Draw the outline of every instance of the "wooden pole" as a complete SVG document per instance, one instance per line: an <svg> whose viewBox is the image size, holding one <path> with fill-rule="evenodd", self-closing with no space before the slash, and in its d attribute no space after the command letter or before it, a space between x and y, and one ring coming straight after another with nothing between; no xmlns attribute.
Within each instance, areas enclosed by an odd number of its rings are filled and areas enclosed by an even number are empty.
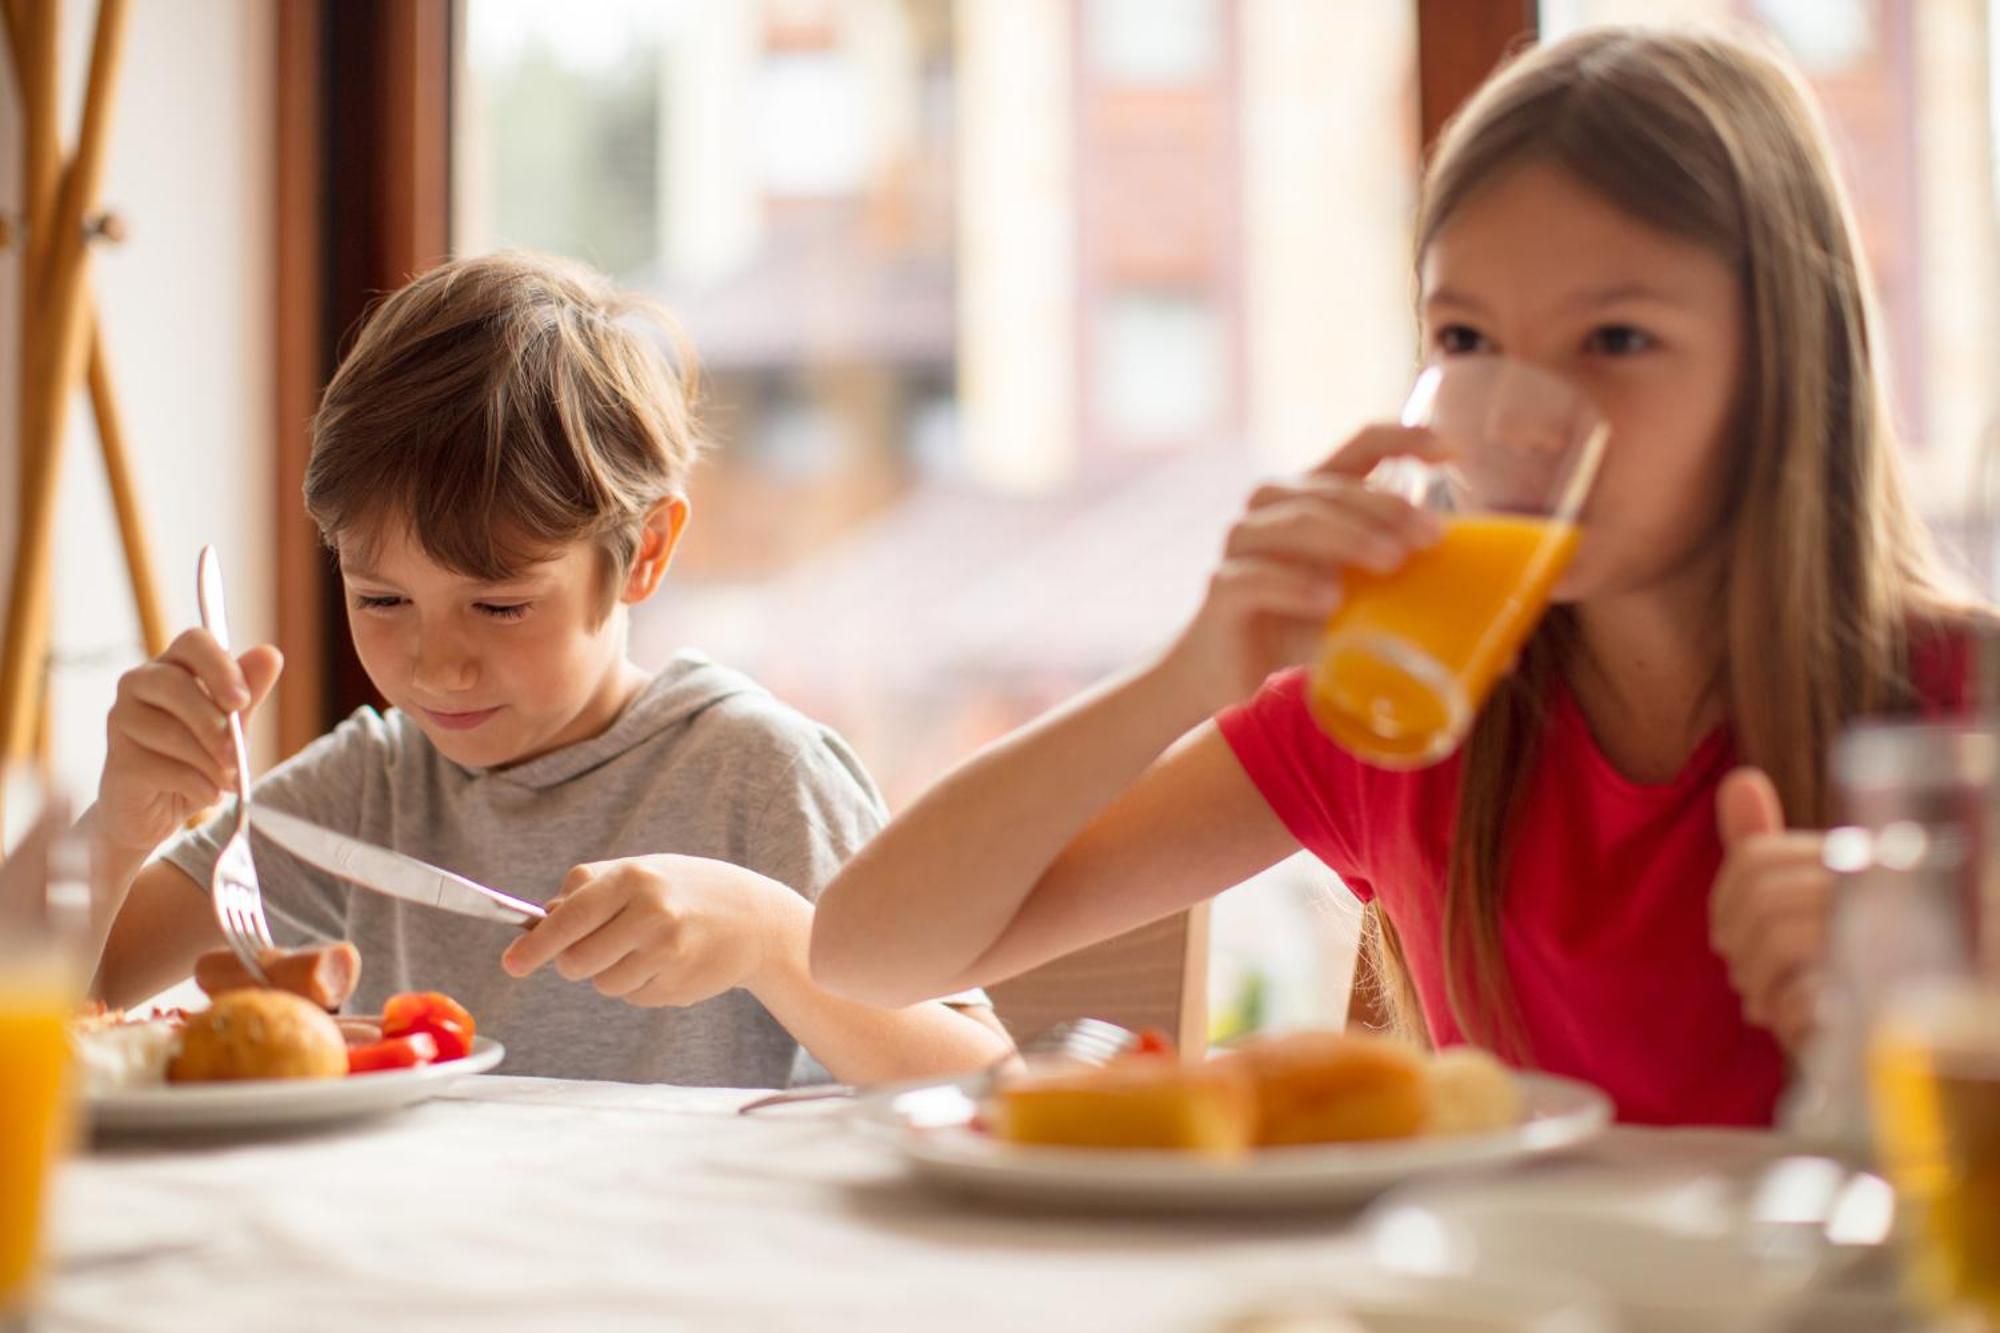
<svg viewBox="0 0 2000 1333"><path fill-rule="evenodd" d="M30 409L38 359L38 295L60 172L58 57L59 15L57 0L9 0L16 75L23 104L23 236L21 246L21 376L19 384L20 495L33 493L39 456L33 441Z"/></svg>
<svg viewBox="0 0 2000 1333"><path fill-rule="evenodd" d="M138 618L147 657L157 656L167 648L168 636L143 515L137 495L122 418L117 409L101 325L91 311L87 373L89 393Z"/></svg>
<svg viewBox="0 0 2000 1333"><path fill-rule="evenodd" d="M21 321L17 422L19 495L26 497L38 490L42 456L32 431L34 390L44 350L37 336L43 271L60 176L59 77L60 6L58 0L6 0L7 26L23 107L23 223L20 293ZM37 703L32 753L46 763L50 733L44 709ZM26 757L10 748L0 751L0 758ZM45 668L38 661L29 668L39 677ZM16 516L25 521L25 500Z"/></svg>
<svg viewBox="0 0 2000 1333"><path fill-rule="evenodd" d="M321 239L323 124L323 0L278 0L275 72L276 278L273 310L276 567L279 594L276 605L278 640L286 653L286 666L266 711L275 712L279 753L289 756L326 731L328 723L326 553L302 502L304 476L310 453L309 425L323 380L321 345L324 254Z"/></svg>
<svg viewBox="0 0 2000 1333"><path fill-rule="evenodd" d="M43 350L23 397L29 428L23 435L24 454L39 452L32 487L24 489L20 536L7 609L4 662L0 662L0 759L28 754L34 742L48 634L52 532L67 397L83 375L88 329L82 305L88 258L83 220L95 203L101 183L111 105L129 17L129 0L101 0L76 152L63 178L46 243L35 330ZM52 0L28 0L31 15L39 5L53 17Z"/></svg>
<svg viewBox="0 0 2000 1333"><path fill-rule="evenodd" d="M26 36L22 0L5 0L0 5L0 22L4 23L5 35L17 72L24 63L21 58L25 51Z"/></svg>
<svg viewBox="0 0 2000 1333"><path fill-rule="evenodd" d="M1426 158L1446 121L1508 54L1536 38L1539 27L1539 6L1532 0L1416 0L1419 113L1422 150Z"/></svg>

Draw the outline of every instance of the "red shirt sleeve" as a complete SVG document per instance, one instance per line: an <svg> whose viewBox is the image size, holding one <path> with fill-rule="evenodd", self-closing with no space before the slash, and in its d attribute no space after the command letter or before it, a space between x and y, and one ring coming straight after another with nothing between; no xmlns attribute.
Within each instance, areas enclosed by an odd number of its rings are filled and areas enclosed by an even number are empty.
<svg viewBox="0 0 2000 1333"><path fill-rule="evenodd" d="M1318 729L1305 702L1305 670L1293 669L1272 675L1252 698L1217 715L1216 725L1261 796L1297 841L1338 873L1361 902L1371 901L1374 893L1360 841L1367 824L1366 768L1335 745Z"/></svg>
<svg viewBox="0 0 2000 1333"><path fill-rule="evenodd" d="M1912 634L1909 650L1909 674L1916 696L1919 715L1928 718L1950 718L1971 712L1976 703L1977 641L1969 626L1948 624L1925 626Z"/></svg>

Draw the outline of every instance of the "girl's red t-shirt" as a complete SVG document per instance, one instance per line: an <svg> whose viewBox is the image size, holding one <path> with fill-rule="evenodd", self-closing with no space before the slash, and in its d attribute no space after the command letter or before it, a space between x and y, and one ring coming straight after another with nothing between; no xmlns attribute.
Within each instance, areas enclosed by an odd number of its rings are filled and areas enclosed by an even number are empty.
<svg viewBox="0 0 2000 1333"><path fill-rule="evenodd" d="M1769 1125L1787 1075L1784 1053L1771 1033L1747 1023L1723 962L1709 944L1709 897L1722 857L1715 807L1718 784L1736 761L1726 726L1709 735L1673 780L1656 785L1631 782L1606 760L1567 687L1555 688L1540 760L1530 774L1501 903L1502 951L1530 1062L1541 1070L1585 1079L1609 1092L1623 1121L1651 1124ZM1251 700L1218 716L1221 732L1266 802L1301 844L1335 870L1362 901L1375 903L1397 931L1431 1037L1439 1047L1464 1041L1446 999L1441 928L1448 846L1455 826L1461 763L1456 756L1428 769L1392 772L1357 761L1319 732L1305 704L1303 671L1275 674ZM1933 639L1917 651L1913 674L1930 715L1962 709L1971 678L1968 640Z"/></svg>

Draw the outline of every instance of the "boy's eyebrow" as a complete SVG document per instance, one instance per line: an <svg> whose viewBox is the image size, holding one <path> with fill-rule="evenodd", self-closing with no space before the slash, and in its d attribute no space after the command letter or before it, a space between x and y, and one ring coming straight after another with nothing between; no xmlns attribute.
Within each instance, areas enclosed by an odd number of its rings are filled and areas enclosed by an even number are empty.
<svg viewBox="0 0 2000 1333"><path fill-rule="evenodd" d="M467 580L476 588L482 590L539 588L547 582L543 577L531 572L524 572L511 577L494 580ZM342 560L339 566L342 576L366 582L389 583L393 582L371 566Z"/></svg>

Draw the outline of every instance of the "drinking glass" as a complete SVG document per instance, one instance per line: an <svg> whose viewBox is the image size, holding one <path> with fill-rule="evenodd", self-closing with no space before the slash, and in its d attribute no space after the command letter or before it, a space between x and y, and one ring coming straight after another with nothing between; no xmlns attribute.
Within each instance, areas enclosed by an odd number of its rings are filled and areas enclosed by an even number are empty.
<svg viewBox="0 0 2000 1333"><path fill-rule="evenodd" d="M1603 455L1609 428L1590 401L1566 380L1526 363L1498 356L1466 356L1433 365L1418 378L1402 414L1404 424L1430 427L1449 450L1449 461L1435 465L1399 458L1378 467L1367 482L1438 512L1444 518L1444 538L1388 575L1353 569L1343 573L1343 602L1329 620L1307 690L1311 711L1322 730L1356 756L1381 767L1411 769L1436 763L1457 749L1497 678L1511 666L1578 548L1582 509Z"/></svg>
<svg viewBox="0 0 2000 1333"><path fill-rule="evenodd" d="M73 865L78 849L62 837L67 812L57 802L42 802L45 810L0 867L0 1330L27 1326L45 1246L47 1199L53 1171L72 1137L72 1058L67 1029L80 997L74 948L78 894L87 895L86 877Z"/></svg>
<svg viewBox="0 0 2000 1333"><path fill-rule="evenodd" d="M2000 1329L2000 986L1958 980L1907 991L1886 1010L1871 1043L1870 1064L1877 1152L1897 1191L1908 1270L1919 1295L1940 1311L1983 1321L1987 1329Z"/></svg>

